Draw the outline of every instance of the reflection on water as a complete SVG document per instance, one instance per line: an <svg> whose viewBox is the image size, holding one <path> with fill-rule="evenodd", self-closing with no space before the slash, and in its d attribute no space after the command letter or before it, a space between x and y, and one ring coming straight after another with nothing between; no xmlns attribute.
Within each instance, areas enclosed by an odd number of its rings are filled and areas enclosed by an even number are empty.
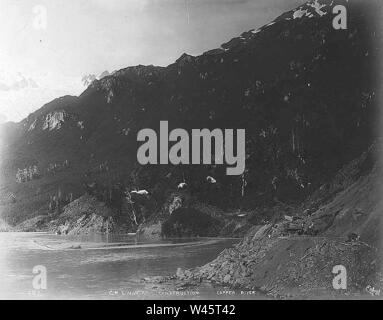
<svg viewBox="0 0 383 320"><path fill-rule="evenodd" d="M0 233L0 299L27 299L36 298L53 299L74 299L78 298L87 299L112 299L116 298L133 299L164 298L176 299L176 296L167 296L144 283L143 278L153 276L162 276L174 274L178 268L192 268L207 263L216 257L225 248L230 247L238 240L228 239L208 239L172 240L156 242L138 241L135 236L123 235L111 235L107 236L97 235L78 237L63 237L42 233ZM47 272L47 290L35 291L32 286L33 277L32 268L38 265L46 266ZM202 287L193 291L200 291L196 298L217 298L215 289L208 287Z"/></svg>

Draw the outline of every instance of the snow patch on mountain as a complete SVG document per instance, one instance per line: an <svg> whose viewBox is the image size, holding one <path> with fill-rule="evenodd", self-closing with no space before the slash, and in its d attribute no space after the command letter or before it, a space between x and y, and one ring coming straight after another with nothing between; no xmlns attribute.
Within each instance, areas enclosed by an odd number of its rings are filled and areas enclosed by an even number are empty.
<svg viewBox="0 0 383 320"><path fill-rule="evenodd" d="M28 130L28 132L29 132L35 129L37 121L37 119L35 119L30 126Z"/></svg>
<svg viewBox="0 0 383 320"><path fill-rule="evenodd" d="M327 6L324 4L320 4L318 0L313 0L313 1L306 4L309 6L310 6L315 9L315 11L319 16L323 16L327 13L321 10Z"/></svg>
<svg viewBox="0 0 383 320"><path fill-rule="evenodd" d="M271 22L268 24L264 26L267 27L274 25L276 22L274 21L272 22Z"/></svg>
<svg viewBox="0 0 383 320"><path fill-rule="evenodd" d="M322 9L327 8L326 4L319 3L321 2L317 0L313 0L308 2L304 5L293 11L293 19L300 19L304 17L311 18L317 16L321 17L326 15L328 13Z"/></svg>
<svg viewBox="0 0 383 320"><path fill-rule="evenodd" d="M295 11L294 10L293 17L295 19L299 19L303 17L308 15L308 10L304 10L300 8L298 9Z"/></svg>
<svg viewBox="0 0 383 320"><path fill-rule="evenodd" d="M90 75L86 75L82 77L82 82L85 87L87 87L91 84L92 84L93 81L97 80L96 76L93 74L88 74Z"/></svg>
<svg viewBox="0 0 383 320"><path fill-rule="evenodd" d="M89 87L94 81L103 79L104 78L112 74L107 70L103 72L98 76L94 75L96 74L92 74L84 75L82 78L82 83L84 86L85 87Z"/></svg>
<svg viewBox="0 0 383 320"><path fill-rule="evenodd" d="M110 72L106 70L107 71L102 72L98 77L98 80L104 79L103 78L108 76L112 74Z"/></svg>
<svg viewBox="0 0 383 320"><path fill-rule="evenodd" d="M114 95L113 91L111 88L108 92L106 97L107 101L108 104L112 103Z"/></svg>

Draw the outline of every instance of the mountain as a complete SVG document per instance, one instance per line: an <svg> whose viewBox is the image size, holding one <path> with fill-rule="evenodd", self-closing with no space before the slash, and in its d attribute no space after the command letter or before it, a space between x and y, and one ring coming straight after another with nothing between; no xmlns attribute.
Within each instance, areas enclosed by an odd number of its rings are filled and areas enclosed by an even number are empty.
<svg viewBox="0 0 383 320"><path fill-rule="evenodd" d="M160 208L169 193L185 180L190 193L200 201L228 210L245 209L271 205L276 201L291 203L302 201L330 179L340 169L367 149L376 138L378 124L376 62L380 53L377 44L381 40L375 20L377 0L362 4L358 1L335 1L313 0L281 16L258 30L250 30L222 45L199 56L183 55L174 63L166 67L140 65L105 74L97 80L95 76L84 77L87 88L79 97L65 96L48 103L19 123L0 127L3 137L1 169L1 193L13 193L18 201L0 207L1 213L8 223L14 224L47 211L49 196L59 189L64 193L73 193L79 196L84 192L83 183L115 184L118 180L131 187L148 190ZM137 143L137 132L144 128L158 129L160 120L168 120L170 128L245 128L247 157L245 177L229 177L222 166L139 166L136 161ZM335 30L332 26L332 9L338 3L348 7L348 30ZM41 175L39 179L20 184L15 181L17 170L37 165ZM50 166L66 162L71 165L54 175L48 173ZM206 176L214 177L216 183L214 188L206 183ZM107 163L108 173L98 170ZM241 190L245 181L244 196Z"/></svg>
<svg viewBox="0 0 383 320"><path fill-rule="evenodd" d="M93 74L87 74L89 75L84 75L81 80L84 86L84 87L88 87L91 83L97 79L95 75Z"/></svg>
<svg viewBox="0 0 383 320"><path fill-rule="evenodd" d="M93 74L84 75L81 80L85 88L92 84L92 82L96 80L100 80L104 78L105 77L110 75L109 71L106 70L103 72L98 76L97 76Z"/></svg>

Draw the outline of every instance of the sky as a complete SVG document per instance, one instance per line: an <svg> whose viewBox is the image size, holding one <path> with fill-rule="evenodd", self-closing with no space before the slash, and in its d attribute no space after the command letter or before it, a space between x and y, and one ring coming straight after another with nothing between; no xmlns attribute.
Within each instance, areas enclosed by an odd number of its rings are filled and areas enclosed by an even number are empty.
<svg viewBox="0 0 383 320"><path fill-rule="evenodd" d="M107 69L109 72L137 64L165 66L173 62L185 52L192 55L198 55L206 51L217 47L243 32L263 26L284 12L302 4L303 0L38 0L0 0L0 123L7 121L19 121L51 100L64 95L79 95L85 88L81 80L84 75L91 74L99 75Z"/></svg>

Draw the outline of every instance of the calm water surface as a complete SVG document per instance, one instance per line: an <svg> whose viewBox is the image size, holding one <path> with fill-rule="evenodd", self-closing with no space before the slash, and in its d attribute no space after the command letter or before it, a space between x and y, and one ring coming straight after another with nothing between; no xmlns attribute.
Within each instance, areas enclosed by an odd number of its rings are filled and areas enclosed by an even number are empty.
<svg viewBox="0 0 383 320"><path fill-rule="evenodd" d="M152 299L178 299L177 295L166 289L149 284L141 280L146 277L171 275L175 273L178 268L191 268L202 265L214 259L222 250L233 246L239 240L231 239L189 239L161 241L155 243L137 239L130 235L108 236L97 235L82 237L65 237L42 233L0 233L0 299L7 299ZM191 299L212 298L226 298L217 294L219 289L206 285L196 289L184 289L192 292L185 292ZM44 266L47 271L47 290L34 290L32 284L35 275L32 271L36 265Z"/></svg>

